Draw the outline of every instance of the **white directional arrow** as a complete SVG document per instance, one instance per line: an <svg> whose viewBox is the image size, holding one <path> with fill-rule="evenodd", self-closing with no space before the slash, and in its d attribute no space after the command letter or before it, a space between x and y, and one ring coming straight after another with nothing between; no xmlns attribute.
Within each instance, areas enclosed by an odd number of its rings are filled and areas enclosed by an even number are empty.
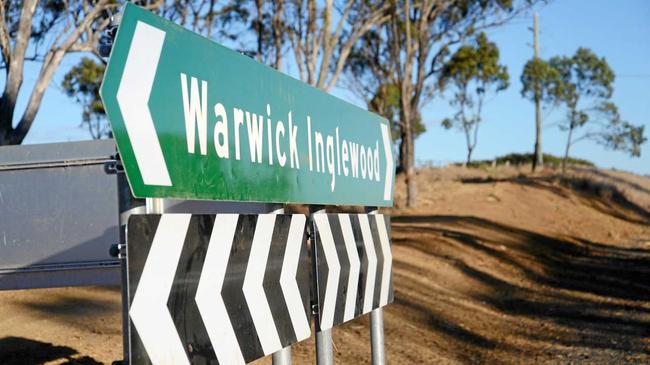
<svg viewBox="0 0 650 365"><path fill-rule="evenodd" d="M238 220L238 214L217 214L214 224L202 271L197 288L195 300L214 350L220 364L246 364L239 345L221 294Z"/></svg>
<svg viewBox="0 0 650 365"><path fill-rule="evenodd" d="M364 296L363 313L367 313L372 310L374 289L375 285L375 280L377 268L377 258L367 214L359 214L358 216L363 239L364 246L368 261L367 276Z"/></svg>
<svg viewBox="0 0 650 365"><path fill-rule="evenodd" d="M266 356L282 348L274 322L272 313L263 288L263 281L270 249L276 216L275 214L263 214L258 216L258 219L255 232L251 246L251 250L243 285L243 292L263 350Z"/></svg>
<svg viewBox="0 0 650 365"><path fill-rule="evenodd" d="M311 329L304 311L302 300L296 278L306 219L305 215L293 215L291 220L280 279L280 283L287 306L296 337L297 341L307 338L311 335Z"/></svg>
<svg viewBox="0 0 650 365"><path fill-rule="evenodd" d="M129 313L132 321L137 330L146 351L153 365L168 364L190 364L187 357L173 321L168 310L167 303L178 263L191 217L191 214L174 214L172 215L162 215L138 284Z"/></svg>
<svg viewBox="0 0 650 365"><path fill-rule="evenodd" d="M384 259L383 263L382 278L380 296L380 305L386 305L388 302L388 297L392 264L392 256L387 229L383 215L374 215L377 224L380 241L382 250L382 254Z"/></svg>
<svg viewBox="0 0 650 365"><path fill-rule="evenodd" d="M389 129L387 124L381 123L380 125L383 138L383 142L385 154L386 162L385 180L384 195L384 200L390 200L392 191L392 179L394 172L394 163L392 153L392 147L390 139L390 134Z"/></svg>
<svg viewBox="0 0 650 365"><path fill-rule="evenodd" d="M144 185L171 186L171 181L153 122L148 103L165 37L165 32L138 20L127 57L117 95L117 99L131 144Z"/></svg>
<svg viewBox="0 0 650 365"><path fill-rule="evenodd" d="M339 219L345 245L350 264L350 268L348 280L348 288L345 305L344 316L344 321L348 321L354 317L355 307L357 295L360 267L360 263L355 240L349 215L347 214L339 214Z"/></svg>
<svg viewBox="0 0 650 365"><path fill-rule="evenodd" d="M336 306L337 291L341 267L337 255L334 241L330 227L327 214L314 214L313 219L317 226L321 241L328 269L327 280L323 304L323 308L320 308L321 312L320 326L321 330L332 328Z"/></svg>

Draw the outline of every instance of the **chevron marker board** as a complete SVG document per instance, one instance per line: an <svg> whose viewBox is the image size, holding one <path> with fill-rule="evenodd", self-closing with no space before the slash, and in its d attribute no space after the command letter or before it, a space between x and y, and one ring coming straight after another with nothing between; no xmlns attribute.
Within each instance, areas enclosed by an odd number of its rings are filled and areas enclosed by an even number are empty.
<svg viewBox="0 0 650 365"><path fill-rule="evenodd" d="M273 353L310 336L310 264L307 249L305 216L268 214L254 215L224 214L208 215L165 214L161 215L134 215L129 218L127 234L127 254L131 331L131 364L185 364L196 363L243 364Z"/></svg>

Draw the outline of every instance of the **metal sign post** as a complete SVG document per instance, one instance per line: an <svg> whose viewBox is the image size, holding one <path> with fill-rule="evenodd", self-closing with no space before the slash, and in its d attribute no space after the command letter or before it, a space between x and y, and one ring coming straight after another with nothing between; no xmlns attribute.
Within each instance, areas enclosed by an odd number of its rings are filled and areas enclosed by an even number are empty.
<svg viewBox="0 0 650 365"><path fill-rule="evenodd" d="M162 214L164 209L163 206L163 199L159 198L146 198L146 214Z"/></svg>
<svg viewBox="0 0 650 365"><path fill-rule="evenodd" d="M371 340L372 362L373 365L382 365L386 364L385 353L384 331L383 316L383 308L377 308L370 313L370 324Z"/></svg>
<svg viewBox="0 0 650 365"><path fill-rule="evenodd" d="M291 357L291 346L288 346L272 354L272 361L273 365L291 365L292 362Z"/></svg>
<svg viewBox="0 0 650 365"><path fill-rule="evenodd" d="M334 363L332 334L331 329L323 331L316 333L316 354L317 356L316 361L317 365L331 365Z"/></svg>
<svg viewBox="0 0 650 365"><path fill-rule="evenodd" d="M386 365L385 351L383 309L384 308L377 308L370 312L370 328L371 342L372 364L375 365ZM377 214L378 210L374 207L365 209L370 214Z"/></svg>

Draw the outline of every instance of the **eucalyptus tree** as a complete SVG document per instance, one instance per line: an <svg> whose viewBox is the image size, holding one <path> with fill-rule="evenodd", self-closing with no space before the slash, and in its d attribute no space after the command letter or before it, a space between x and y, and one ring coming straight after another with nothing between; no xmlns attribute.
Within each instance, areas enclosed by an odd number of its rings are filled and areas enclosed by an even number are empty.
<svg viewBox="0 0 650 365"><path fill-rule="evenodd" d="M506 89L509 85L509 75L506 66L499 63L499 50L496 44L489 41L484 33L479 33L472 44L465 45L458 48L449 61L444 65L439 80L440 88L444 89L448 84L452 89L454 94L449 103L458 110L453 117L444 119L442 124L446 129L455 128L461 130L465 136L467 151L467 164L471 162L472 154L477 145L479 128L483 120L482 114L486 96Z"/></svg>
<svg viewBox="0 0 650 365"><path fill-rule="evenodd" d="M558 101L566 107L566 117L560 124L560 129L567 132L567 138L562 166L562 173L566 173L566 166L571 147L582 140L592 140L611 149L625 151L633 157L639 157L641 152L640 146L647 140L644 135L644 127L635 125L622 119L617 107L611 100L615 78L615 74L604 57L599 57L588 48L579 48L572 57L557 56L550 59L549 63L560 75L561 83ZM575 135L580 130L585 131L580 135Z"/></svg>
<svg viewBox="0 0 650 365"><path fill-rule="evenodd" d="M364 35L358 45L354 49L348 69L350 89L367 101L381 95L380 90L384 84L395 85L399 92L399 161L398 166L402 166L407 188L407 206L414 206L416 201L415 149L414 142L418 128L427 118L421 112L423 106L440 93L437 80L443 67L449 59L454 48L470 39L477 33L485 29L504 24L542 1L531 0L396 0L391 2L388 20Z"/></svg>
<svg viewBox="0 0 650 365"><path fill-rule="evenodd" d="M527 62L524 67L521 77L522 88L521 95L525 98L532 101L537 105L542 105L547 107L559 103L562 83L559 71L553 67L546 61L536 57ZM536 107L534 156L532 166L533 172L543 162L542 140L542 123L541 110Z"/></svg>

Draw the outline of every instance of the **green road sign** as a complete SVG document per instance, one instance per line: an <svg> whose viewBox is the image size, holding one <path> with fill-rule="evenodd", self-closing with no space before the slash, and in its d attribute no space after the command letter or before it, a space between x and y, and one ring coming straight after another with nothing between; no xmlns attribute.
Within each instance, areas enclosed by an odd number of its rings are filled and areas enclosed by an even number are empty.
<svg viewBox="0 0 650 365"><path fill-rule="evenodd" d="M252 60L131 4L127 4L112 51L101 90L102 97L134 197L148 197L317 204L392 206L394 167L390 129L386 120Z"/></svg>

